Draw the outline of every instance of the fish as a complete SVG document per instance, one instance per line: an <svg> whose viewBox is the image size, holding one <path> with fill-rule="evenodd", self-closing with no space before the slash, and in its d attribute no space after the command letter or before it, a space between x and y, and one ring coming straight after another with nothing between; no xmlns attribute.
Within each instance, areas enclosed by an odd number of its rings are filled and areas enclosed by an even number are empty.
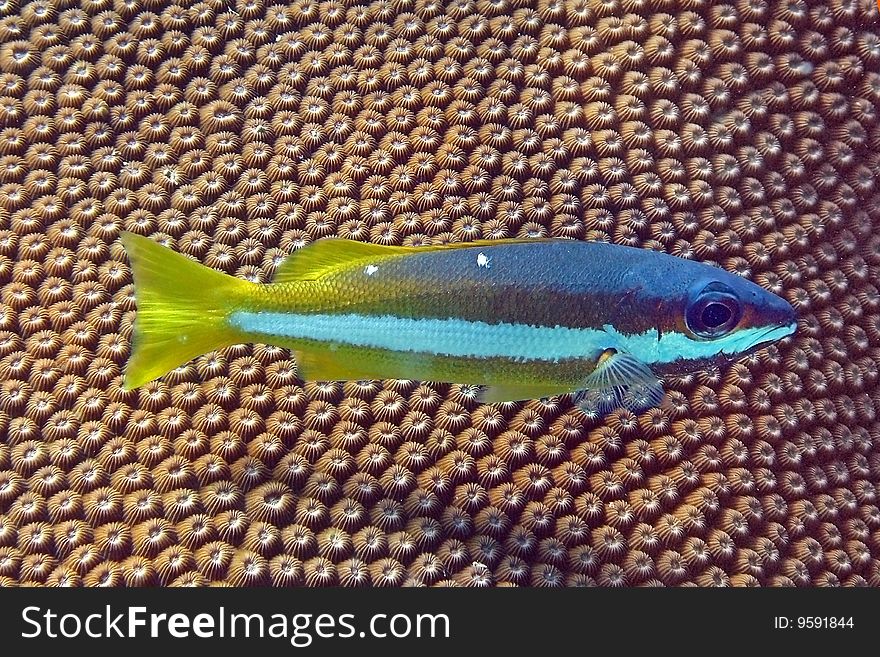
<svg viewBox="0 0 880 657"><path fill-rule="evenodd" d="M663 377L723 366L796 332L797 316L789 302L754 283L715 266L654 251L606 243L563 239L513 239L412 247L379 245L338 238L323 238L293 253L280 263L271 283L255 283L218 272L141 235L125 232L120 236L131 264L137 308L123 386L128 390L140 387L200 355L232 344L261 343L287 348L295 354L299 376L305 380L407 379L475 385L485 403L531 399L569 394L585 412L603 414L621 406L637 412L659 405L664 396Z"/></svg>

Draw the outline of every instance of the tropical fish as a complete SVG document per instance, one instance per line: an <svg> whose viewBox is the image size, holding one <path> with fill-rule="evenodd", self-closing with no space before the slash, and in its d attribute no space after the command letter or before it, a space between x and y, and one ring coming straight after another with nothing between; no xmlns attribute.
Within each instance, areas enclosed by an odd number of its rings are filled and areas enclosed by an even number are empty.
<svg viewBox="0 0 880 657"><path fill-rule="evenodd" d="M131 355L123 382L127 389L138 387L195 357L230 344L260 342L286 347L295 353L302 378L314 380L388 379L395 378L466 383L481 385L483 401L522 400L572 392L583 408L603 413L621 405L637 412L658 404L663 396L662 375L695 371L732 361L795 332L796 316L789 303L753 283L716 267L651 251L603 243L555 239L485 241L425 247L383 246L341 239L322 239L292 254L280 264L272 284L256 284L212 270L142 236L124 232L122 239L133 269L137 307Z"/></svg>

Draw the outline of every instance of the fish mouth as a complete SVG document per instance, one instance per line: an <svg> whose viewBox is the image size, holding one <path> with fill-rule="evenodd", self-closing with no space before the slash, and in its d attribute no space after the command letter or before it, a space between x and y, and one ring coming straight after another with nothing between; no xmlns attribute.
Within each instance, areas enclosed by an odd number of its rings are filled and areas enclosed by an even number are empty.
<svg viewBox="0 0 880 657"><path fill-rule="evenodd" d="M729 356L736 355L740 356L753 353L777 341L794 333L797 327L796 321L791 323L780 325L772 325L754 335L744 336L736 343L727 348L722 350L722 354Z"/></svg>
<svg viewBox="0 0 880 657"><path fill-rule="evenodd" d="M791 323L779 326L773 326L769 328L765 332L760 334L751 348L753 350L762 348L770 344L795 333L797 326L797 322L791 322Z"/></svg>

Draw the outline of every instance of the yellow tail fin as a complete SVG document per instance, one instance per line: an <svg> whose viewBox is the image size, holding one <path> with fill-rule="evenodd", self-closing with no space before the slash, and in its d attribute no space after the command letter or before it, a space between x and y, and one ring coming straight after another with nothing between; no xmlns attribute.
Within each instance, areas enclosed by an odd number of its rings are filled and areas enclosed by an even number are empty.
<svg viewBox="0 0 880 657"><path fill-rule="evenodd" d="M124 377L124 388L128 390L138 387L162 375L199 355L234 343L242 337L224 322L229 313L244 300L255 284L220 273L158 244L149 238L125 232L120 236L132 266L137 306L137 312L132 339L132 351Z"/></svg>

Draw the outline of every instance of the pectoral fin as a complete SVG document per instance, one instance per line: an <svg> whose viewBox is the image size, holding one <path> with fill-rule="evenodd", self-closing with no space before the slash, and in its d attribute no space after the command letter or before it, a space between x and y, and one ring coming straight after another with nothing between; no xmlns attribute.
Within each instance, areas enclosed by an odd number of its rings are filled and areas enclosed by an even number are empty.
<svg viewBox="0 0 880 657"><path fill-rule="evenodd" d="M575 394L574 401L585 413L604 415L619 407L638 413L658 405L662 401L664 393L662 383L646 364L631 355L608 349L600 357L596 369L589 375L584 383L584 389Z"/></svg>

